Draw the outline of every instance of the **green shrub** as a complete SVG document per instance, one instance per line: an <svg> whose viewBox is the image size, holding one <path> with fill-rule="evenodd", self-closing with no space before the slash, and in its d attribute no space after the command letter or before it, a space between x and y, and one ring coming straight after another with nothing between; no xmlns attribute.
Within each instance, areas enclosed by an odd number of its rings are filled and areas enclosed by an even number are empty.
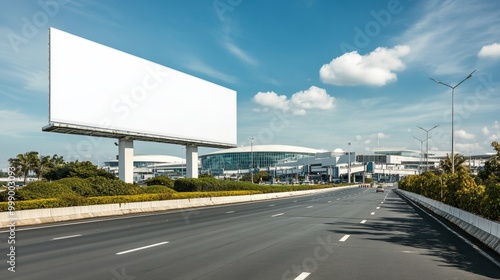
<svg viewBox="0 0 500 280"><path fill-rule="evenodd" d="M157 185L161 185L171 188L175 187L174 186L174 182L171 178L164 176L156 176L158 177L151 178L147 180L146 181L147 186Z"/></svg>
<svg viewBox="0 0 500 280"><path fill-rule="evenodd" d="M51 198L47 199L41 199L22 201L16 201L14 206L16 211L21 210L36 209L61 207L60 205L60 201L56 198ZM0 202L0 212L8 211L8 202Z"/></svg>
<svg viewBox="0 0 500 280"><path fill-rule="evenodd" d="M65 195L63 195L58 198L59 206L60 207L80 206L88 205L87 202L87 198L79 195L67 194Z"/></svg>
<svg viewBox="0 0 500 280"><path fill-rule="evenodd" d="M16 195L17 200L26 200L46 198L55 198L60 197L66 195L78 195L68 186L57 182L39 181L35 181L29 183L25 186L17 190Z"/></svg>
<svg viewBox="0 0 500 280"><path fill-rule="evenodd" d="M190 178L181 178L174 181L174 190L178 192L192 192L201 191L201 184L200 179Z"/></svg>
<svg viewBox="0 0 500 280"><path fill-rule="evenodd" d="M111 179L99 176L95 176L97 177L93 177L85 179L93 188L97 196L109 196L124 195L139 194L143 192L141 187L135 184L126 183L120 180Z"/></svg>
<svg viewBox="0 0 500 280"><path fill-rule="evenodd" d="M89 182L88 180L80 178L74 177L72 178L65 178L55 181L58 183L68 186L76 193L81 196L87 197L96 196L98 195L96 191Z"/></svg>
<svg viewBox="0 0 500 280"><path fill-rule="evenodd" d="M153 193L172 193L177 191L163 185L151 185L143 188L144 193L150 194Z"/></svg>
<svg viewBox="0 0 500 280"><path fill-rule="evenodd" d="M178 192L197 192L220 191L250 190L258 191L264 193L277 192L290 191L305 190L318 189L332 187L332 185L263 185L253 184L249 182L238 182L227 180L220 180L207 177L192 179L194 178L181 179L177 179L174 184L174 189Z"/></svg>

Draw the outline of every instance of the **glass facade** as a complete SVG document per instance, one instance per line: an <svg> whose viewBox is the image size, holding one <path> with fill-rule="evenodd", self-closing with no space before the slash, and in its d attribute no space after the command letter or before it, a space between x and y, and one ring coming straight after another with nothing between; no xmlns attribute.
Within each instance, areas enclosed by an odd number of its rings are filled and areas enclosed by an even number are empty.
<svg viewBox="0 0 500 280"><path fill-rule="evenodd" d="M202 170L232 170L249 169L252 161L252 152L237 152L235 153L227 153L215 154L200 156ZM273 167L278 161L287 160L296 160L303 157L314 156L314 153L281 152L268 152L253 152L253 168L262 168Z"/></svg>
<svg viewBox="0 0 500 280"><path fill-rule="evenodd" d="M147 167L162 164L166 163L164 162L144 161L134 161L133 164L135 168ZM104 166L111 167L117 167L119 166L119 162L117 161L107 161L109 162L105 162Z"/></svg>

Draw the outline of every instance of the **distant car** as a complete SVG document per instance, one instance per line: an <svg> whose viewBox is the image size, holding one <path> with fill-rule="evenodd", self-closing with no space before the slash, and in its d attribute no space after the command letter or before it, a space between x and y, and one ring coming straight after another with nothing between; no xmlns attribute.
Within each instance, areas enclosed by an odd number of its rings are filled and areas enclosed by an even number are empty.
<svg viewBox="0 0 500 280"><path fill-rule="evenodd" d="M384 192L384 190L383 186L379 185L380 186L377 186L376 190L377 194L379 192Z"/></svg>

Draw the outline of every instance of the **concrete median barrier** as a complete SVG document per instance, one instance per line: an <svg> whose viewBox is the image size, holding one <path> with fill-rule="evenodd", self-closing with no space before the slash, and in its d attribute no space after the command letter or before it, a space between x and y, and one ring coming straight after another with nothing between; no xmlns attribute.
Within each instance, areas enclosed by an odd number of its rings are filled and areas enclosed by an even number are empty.
<svg viewBox="0 0 500 280"><path fill-rule="evenodd" d="M8 228L11 221L15 221L16 226L30 225L73 220L91 218L129 214L171 210L237 203L284 198L288 197L319 193L334 190L331 188L326 189L299 191L276 193L249 195L217 197L211 197L188 199L179 199L155 201L94 205L41 209L21 210L13 212L15 217L11 216L9 212L0 212L0 228ZM357 187L357 185L353 186L337 187L333 189Z"/></svg>

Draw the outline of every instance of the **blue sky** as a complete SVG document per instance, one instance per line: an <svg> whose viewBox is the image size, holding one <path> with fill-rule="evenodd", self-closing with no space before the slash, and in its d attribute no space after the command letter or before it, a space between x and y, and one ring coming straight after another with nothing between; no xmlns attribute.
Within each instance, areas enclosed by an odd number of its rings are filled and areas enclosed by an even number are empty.
<svg viewBox="0 0 500 280"><path fill-rule="evenodd" d="M474 75L455 90L455 150L466 155L493 152L490 143L500 138L500 1L413 1L409 0L353 1L330 1L300 0L277 1L222 0L208 1L56 0L24 1L0 0L0 167L6 167L8 158L32 150L45 154L58 154L69 160L90 160L99 164L115 157L117 150L113 144L115 140L42 132L41 128L48 124L48 28L53 27L230 88L238 92L238 145L249 145L249 137L255 137L254 144L283 144L325 149L348 148L348 142L356 153L370 153L378 147L403 148L420 150L420 142L413 138L425 139L427 134L417 126L427 129L440 125L429 133L429 147L433 152L451 152L451 89L430 81L429 77L454 86L476 68ZM135 154L156 154L183 155L183 147L175 145L135 142ZM200 148L200 153L213 151L207 148Z"/></svg>

